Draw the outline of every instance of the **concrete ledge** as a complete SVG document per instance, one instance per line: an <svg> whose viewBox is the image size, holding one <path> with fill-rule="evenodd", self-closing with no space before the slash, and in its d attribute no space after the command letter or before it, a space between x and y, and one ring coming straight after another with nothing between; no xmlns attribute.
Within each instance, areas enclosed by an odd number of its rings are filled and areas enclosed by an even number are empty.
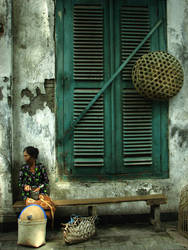
<svg viewBox="0 0 188 250"><path fill-rule="evenodd" d="M6 223L0 223L0 232L2 233L14 231L17 231L18 226L16 222L10 222Z"/></svg>
<svg viewBox="0 0 188 250"><path fill-rule="evenodd" d="M8 213L6 214L0 214L0 232L6 232L17 229L17 215L14 213Z"/></svg>

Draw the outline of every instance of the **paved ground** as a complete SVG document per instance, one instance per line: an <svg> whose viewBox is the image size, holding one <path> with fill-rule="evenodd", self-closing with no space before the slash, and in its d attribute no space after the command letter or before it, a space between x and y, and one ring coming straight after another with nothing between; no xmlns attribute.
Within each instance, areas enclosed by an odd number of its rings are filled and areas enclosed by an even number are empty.
<svg viewBox="0 0 188 250"><path fill-rule="evenodd" d="M59 228L52 232L48 227L47 232L46 241L46 245L40 247L39 250L56 250L60 249L73 250L95 250L93 249L102 250L125 250L123 249L130 250L179 250L188 249L188 240L182 236L178 234L177 229L176 222L166 222L162 224L165 226L165 231L158 233L154 231L152 226L147 223L142 222L138 223L108 223L104 225L97 225L97 235L91 239L83 243L80 243L68 246L63 241L62 233ZM18 250L31 249L30 247L18 246L17 243L17 231L6 233L0 233L0 249L5 250L11 249Z"/></svg>

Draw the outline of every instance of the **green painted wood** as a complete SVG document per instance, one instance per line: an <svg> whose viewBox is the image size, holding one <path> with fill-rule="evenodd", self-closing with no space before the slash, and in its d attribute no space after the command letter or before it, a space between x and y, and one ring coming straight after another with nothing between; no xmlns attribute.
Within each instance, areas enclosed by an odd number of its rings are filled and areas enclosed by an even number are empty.
<svg viewBox="0 0 188 250"><path fill-rule="evenodd" d="M121 44L121 58L123 62L144 38L151 28L155 25L154 22L151 27L150 25L149 14L149 10L147 5L145 6L140 5L136 6L129 6L126 2L122 4L120 12L121 14L120 20ZM137 52L133 56L122 72L122 79L126 81L126 82L130 82L131 80L131 76L132 68L135 63L138 59L141 56L150 51L150 39L148 39Z"/></svg>
<svg viewBox="0 0 188 250"><path fill-rule="evenodd" d="M74 148L74 167L84 167L88 168L93 167L104 167L104 112L103 97L101 97L90 110L74 130L74 136L73 140ZM74 94L74 120L80 113L80 109L83 109L96 93L99 90L95 89L75 89ZM83 157L87 157L84 159Z"/></svg>
<svg viewBox="0 0 188 250"><path fill-rule="evenodd" d="M83 110L99 89L95 86L101 87L103 83L103 79L105 78L104 71L104 29L103 24L104 20L104 8L100 1L93 4L88 1L81 4L75 1L75 5L72 6L72 10L74 14L73 24L74 22L74 35L73 48L74 54L73 61L74 77L75 84L73 96L74 94L73 106L74 114L72 122L76 120L78 116ZM84 117L77 125L73 134L73 165L72 174L75 175L104 174L104 105L105 99L102 94L101 96ZM100 147L96 148L96 143L100 143Z"/></svg>
<svg viewBox="0 0 188 250"><path fill-rule="evenodd" d="M123 4L129 6L134 6L136 9L138 5L141 6L147 6L148 2L148 0L143 0L139 1L141 0L137 1L139 0L121 0L121 4ZM153 1L151 0L149 0L149 1Z"/></svg>
<svg viewBox="0 0 188 250"><path fill-rule="evenodd" d="M75 4L73 13L74 33L74 57L73 59L74 63L73 72L75 81L102 81L104 78L104 61L103 32L104 34L103 27L103 17L104 15L103 10L100 5L81 5Z"/></svg>
<svg viewBox="0 0 188 250"><path fill-rule="evenodd" d="M99 91L86 107L82 112L77 118L78 119L74 120L72 124L65 133L64 137L68 135L67 134L74 130L74 128L79 122L82 118L88 111L97 100L111 84L115 78L116 78L126 65L129 61L134 55L142 46L145 42L153 33L161 24L162 22L160 19L145 37L139 44L131 53L126 60L122 63L118 69Z"/></svg>
<svg viewBox="0 0 188 250"><path fill-rule="evenodd" d="M122 123L123 131L122 135L123 141L123 164L121 170L122 173L133 173L137 174L144 173L148 168L148 171L152 172L152 135L151 131L152 123L152 110L151 103L144 100L144 98L138 95L133 88L131 76L132 67L138 58L144 54L150 51L150 43L151 39L148 39L138 51L126 66L122 72L122 76L121 78L123 87L122 92L122 101L123 105L122 109L123 117L123 125ZM148 4L146 1L141 3L136 2L132 3L129 1L123 1L122 4L120 21L121 25L121 57L122 59L126 58L148 32L154 24L150 25ZM143 147L144 144L148 146Z"/></svg>
<svg viewBox="0 0 188 250"><path fill-rule="evenodd" d="M161 129L160 133L161 145L161 157L160 176L162 176L163 178L167 178L169 177L168 158L168 101L166 102L162 102L161 105ZM167 32L166 28L167 24L166 17L167 16L166 9L166 1L162 0L160 0L159 3L159 16L164 18L163 24L159 30L159 45L160 50L165 51L167 50Z"/></svg>
<svg viewBox="0 0 188 250"><path fill-rule="evenodd" d="M116 173L120 173L121 171L121 167L123 164L122 151L123 153L122 140L122 111L121 113L122 107L122 98L121 93L122 89L121 74L119 74L115 79L112 84L114 87L114 94L113 92L114 98L114 110L113 117L115 125L115 128L113 132L114 136L114 141L113 150L115 158L114 161L115 162L114 166L113 166L115 170L113 171ZM114 52L115 68L114 72L118 68L122 61L121 62L120 43L120 30L115 28L114 31ZM114 0L114 3L113 8L115 17L114 20L114 27L120 27L120 1L116 2Z"/></svg>
<svg viewBox="0 0 188 250"><path fill-rule="evenodd" d="M136 167L141 167L144 165L152 167L152 129L151 131L152 125L152 115L151 102L149 102L140 97L134 89L124 89L123 94L123 147L124 167L123 171L124 173L129 166ZM144 113L142 107L140 110L139 104L144 104ZM128 127L129 123L134 123L134 126L129 126ZM149 127L144 125L146 122L150 125ZM147 147L143 147L143 144L148 145Z"/></svg>
<svg viewBox="0 0 188 250"><path fill-rule="evenodd" d="M82 179L90 180L112 179L143 178L156 177L165 178L168 174L168 165L167 144L163 144L161 138L159 139L160 130L167 139L167 105L159 103L153 104L152 117L159 116L155 122L154 118L152 127L150 121L142 121L149 118L145 111L148 106L139 102L140 113L138 115L132 107L123 111L122 99L122 90L128 88L133 89L132 81L124 80L118 72L112 80L113 74L121 63L120 46L121 41L120 36L120 32L116 27L120 27L120 9L122 3L130 6L135 6L135 13L140 13L140 7L137 6L138 1L96 1L95 4L102 3L104 11L104 80L97 82L96 79L91 81L79 77L78 73L82 74L88 71L89 66L88 62L90 50L90 46L84 52L84 57L83 62L79 61L74 65L72 59L76 55L76 59L82 60L79 54L79 46L76 41L80 41L79 33L77 33L74 47L72 46L74 39L73 34L68 36L65 40L66 44L63 54L63 60L69 63L63 70L63 87L58 88L63 90L63 100L59 98L57 103L60 110L58 114L62 114L62 109L60 104L64 101L63 113L64 111L63 127L60 122L58 133L60 145L64 144L63 149L58 148L58 152L62 153L62 158L57 159L60 165L63 158L64 163L62 166L65 179L73 180ZM143 7L148 5L149 7L151 29L155 21L164 17L164 6L159 8L161 1L155 1L139 1ZM73 25L73 17L72 13L74 4L80 4L93 5L92 1L69 1L65 0L65 12L69 17L65 16L64 33L71 34L70 29L70 21ZM165 24L161 25L152 35L150 40L152 44L151 50L162 48L162 39L158 37L164 37ZM138 35L137 37L132 36L129 28L123 27L121 31L123 39L131 43L132 48L134 48L133 44L138 41L142 34L138 28L134 28ZM69 136L62 138L61 127L66 133L73 124L76 128L73 137ZM101 104L96 103L101 96L103 96L104 111L99 114L96 110L92 111L92 105L95 105L96 109L100 110ZM94 88L98 90L100 94L95 101L83 93L92 93ZM128 124L125 117L122 124L122 118L123 112L131 113L130 119L137 119L137 124L131 121ZM77 14L76 18L87 17L87 6L82 9L82 15ZM95 128L104 135L104 142L95 133ZM82 36L84 35L85 42L88 42L85 32L89 27L82 27ZM75 99L73 104L73 97L77 91L81 91L79 94L80 101ZM104 117L104 128L100 129L100 117ZM74 81L73 74L73 66L76 70L78 79ZM91 106L85 106L86 102L82 103L83 95ZM148 48L140 48L139 54L145 53ZM101 51L101 47L92 51L95 60L94 54ZM125 57L130 55L126 50L122 53ZM151 145L157 149L152 151L152 157L148 156L151 154ZM141 24L143 21L141 15L137 20ZM122 144L125 139L132 144L124 142L124 152ZM104 82L110 83L104 90ZM83 116L78 122L80 112L82 112ZM126 126L126 133L123 134L123 126ZM83 114L83 108L88 108L87 112ZM81 64L83 68L79 69L78 64ZM133 99L134 106L138 102ZM154 158L157 165L152 164ZM58 84L62 84L59 77ZM155 127L154 122L160 126ZM146 138L151 138L152 135L153 139L146 140ZM59 90L56 96L60 96ZM122 157L123 151L126 157ZM61 66L58 71L61 73ZM96 14L96 18L101 15ZM60 28L56 30L60 33ZM76 27L77 32L80 28ZM126 168L122 167L126 164ZM68 51L66 46L69 46ZM132 23L128 21L127 24Z"/></svg>
<svg viewBox="0 0 188 250"><path fill-rule="evenodd" d="M116 135L115 130L116 132L116 127L115 120L113 116L115 114L116 110L115 111L116 99L114 94L115 90L115 84L111 84L110 91L110 105L107 106L106 109L111 115L111 122L110 126L111 130L111 145L109 145L111 148L112 155L111 156L111 163L108 165L107 166L106 173L110 174L114 174L117 171L116 166L116 158L114 153L115 151L116 145L115 141L116 139ZM114 2L113 0L109 0L109 19L108 28L110 32L109 33L109 49L110 61L109 68L110 76L112 76L115 71L115 55L114 51L115 47L115 35L114 24L115 20L114 9ZM103 88L105 92L105 83Z"/></svg>
<svg viewBox="0 0 188 250"><path fill-rule="evenodd" d="M156 102L156 100L153 104L153 146L152 144L153 150L153 171L156 176L167 176L167 171L164 169L168 168L168 161L166 160L166 162L162 161L163 158L168 159L167 140L167 135L168 129L167 125L168 115L166 111L168 110L168 102ZM166 24L165 20L166 14L164 10L165 8L165 1L160 2L156 0L154 2L150 3L151 14L150 18L151 22L155 22L155 19L153 13L158 12L158 17L156 18L160 17L163 18L163 23L157 31L152 38L152 45L151 49L152 51L161 50L165 51L166 49L166 36L164 32L165 29L166 31ZM163 113L164 111L165 116L164 118Z"/></svg>
<svg viewBox="0 0 188 250"><path fill-rule="evenodd" d="M56 143L57 151L57 157L58 167L60 171L60 172L63 176L63 170L62 172L64 159L63 150L63 134L64 128L63 130L64 118L63 120L64 116L63 108L64 104L63 87L63 77L64 59L63 55L64 39L64 33L63 29L64 25L64 2L62 1L57 1L56 6L56 53L59 57L56 57L56 95L56 124L57 138Z"/></svg>
<svg viewBox="0 0 188 250"><path fill-rule="evenodd" d="M70 30L73 30L73 24L72 5L72 1L64 1L64 10L65 8L64 15L64 45L63 49L64 63L64 104L63 108L64 114L64 131L66 131L70 126L72 122L73 112L73 103L72 101L75 85L72 72L73 72L73 47L69 45L74 43L73 42L73 36L72 32L68 35L67 35ZM72 148L73 143L71 138L68 138L64 144L63 143L64 159L64 172L68 174L72 174L74 172L73 163L73 146Z"/></svg>
<svg viewBox="0 0 188 250"><path fill-rule="evenodd" d="M105 133L104 135L105 145L109 145L104 147L104 158L105 168L103 174L104 175L105 175L107 171L110 175L111 171L113 173L112 158L113 153L112 140L113 135L112 134L112 125L111 127L112 121L112 114L111 109L112 103L111 94L111 90L109 87L104 93L104 102L105 122ZM104 2L104 50L105 54L104 55L104 59L105 75L104 82L105 82L110 78L111 74L111 70L110 66L111 64L111 56L109 44L110 38L111 37L110 32L109 24L111 24L110 19L110 9L109 11L110 6L110 2L106 0Z"/></svg>

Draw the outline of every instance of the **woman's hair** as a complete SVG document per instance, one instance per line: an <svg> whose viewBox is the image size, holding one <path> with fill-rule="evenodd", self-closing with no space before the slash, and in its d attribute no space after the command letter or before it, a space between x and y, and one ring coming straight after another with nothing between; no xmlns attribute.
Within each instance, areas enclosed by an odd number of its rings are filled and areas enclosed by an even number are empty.
<svg viewBox="0 0 188 250"><path fill-rule="evenodd" d="M29 147L24 148L23 152L25 152L26 151L29 155L35 159L39 158L38 157L39 152L38 148L36 148L32 146L27 146Z"/></svg>

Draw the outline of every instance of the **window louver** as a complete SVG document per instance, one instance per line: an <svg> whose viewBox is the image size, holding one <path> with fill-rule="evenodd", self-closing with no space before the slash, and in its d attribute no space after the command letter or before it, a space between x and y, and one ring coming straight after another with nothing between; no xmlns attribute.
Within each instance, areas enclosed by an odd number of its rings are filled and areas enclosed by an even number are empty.
<svg viewBox="0 0 188 250"><path fill-rule="evenodd" d="M75 5L74 10L74 80L81 81L99 81L103 80L103 74L104 76L103 67L104 56L103 43L103 33L104 35L103 28L103 10L101 6L87 5L89 6L79 5Z"/></svg>
<svg viewBox="0 0 188 250"><path fill-rule="evenodd" d="M149 12L147 7L139 6L141 7L131 6L123 6L121 12L121 58L122 62L126 60L127 58L143 39L148 31L150 27ZM150 41L148 40L129 62L122 72L122 79L127 81L131 81L131 74L132 68L138 58L144 54L150 51Z"/></svg>
<svg viewBox="0 0 188 250"><path fill-rule="evenodd" d="M103 96L101 96L95 103L80 122L79 122L74 131L74 167L104 167L104 119ZM75 89L74 96L74 119L76 119L88 104L93 98L99 90L97 89Z"/></svg>
<svg viewBox="0 0 188 250"><path fill-rule="evenodd" d="M123 144L124 166L127 167L152 166L152 104L150 101L146 101L143 97L139 96L134 89L124 89L123 92Z"/></svg>

